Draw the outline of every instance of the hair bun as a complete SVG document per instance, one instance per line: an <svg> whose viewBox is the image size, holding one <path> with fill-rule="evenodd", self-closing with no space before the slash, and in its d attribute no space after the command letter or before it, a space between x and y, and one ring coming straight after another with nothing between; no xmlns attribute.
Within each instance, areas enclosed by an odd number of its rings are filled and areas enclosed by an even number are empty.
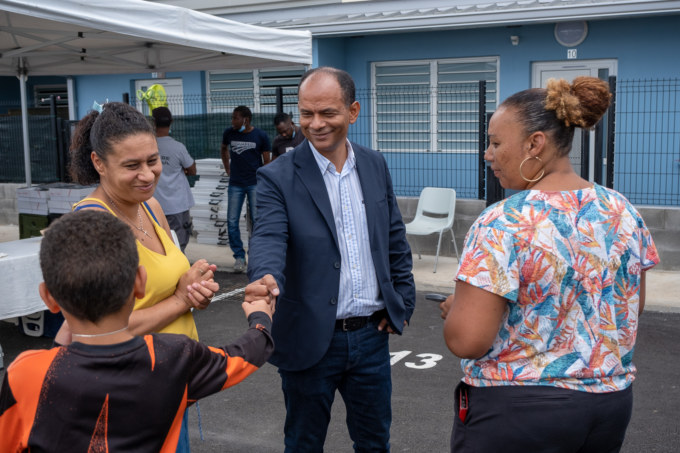
<svg viewBox="0 0 680 453"><path fill-rule="evenodd" d="M599 121L609 107L611 96L607 83L595 77L581 76L575 78L571 84L563 79L549 79L546 86L547 93L545 106L547 110L553 110L559 120L563 121L567 127L574 126L584 128L591 128Z"/></svg>
<svg viewBox="0 0 680 453"><path fill-rule="evenodd" d="M554 110L558 119L564 122L567 127L572 126L576 126L583 127L580 100L572 92L571 85L564 79L559 79L550 78L547 83L546 110Z"/></svg>

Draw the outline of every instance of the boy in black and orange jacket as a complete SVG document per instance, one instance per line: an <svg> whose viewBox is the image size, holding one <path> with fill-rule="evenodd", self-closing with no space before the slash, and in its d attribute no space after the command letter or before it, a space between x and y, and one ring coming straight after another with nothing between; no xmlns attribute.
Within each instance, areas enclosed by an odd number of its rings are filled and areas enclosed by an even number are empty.
<svg viewBox="0 0 680 453"><path fill-rule="evenodd" d="M135 240L129 227L109 213L83 210L65 215L48 228L41 243L40 259L44 280L40 287L41 296L51 311L62 311L72 330L74 342L70 345L24 352L8 368L0 392L0 452L39 451L175 452L186 405L238 383L265 363L274 348L270 332L273 305L263 300L242 304L251 327L232 344L221 348L213 348L188 339L185 335L157 334L134 337L126 329L135 298L143 296L146 277L144 268L139 266Z"/></svg>

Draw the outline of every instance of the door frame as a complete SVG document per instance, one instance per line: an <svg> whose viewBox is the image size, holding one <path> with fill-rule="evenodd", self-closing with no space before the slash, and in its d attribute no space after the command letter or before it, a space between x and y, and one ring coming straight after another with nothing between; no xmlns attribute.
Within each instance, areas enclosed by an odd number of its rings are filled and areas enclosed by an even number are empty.
<svg viewBox="0 0 680 453"><path fill-rule="evenodd" d="M598 77L606 81L609 76L617 76L618 62L616 59L594 59L592 60L574 60L552 61L537 61L532 63L531 74L531 88L537 88L541 87L541 81L543 72L580 71L580 75ZM594 152L589 152L589 172L588 181L595 181L595 161ZM589 140L590 150L595 150L595 134L590 134ZM607 71L606 76L600 74L603 69ZM605 156L603 165L607 165Z"/></svg>
<svg viewBox="0 0 680 453"><path fill-rule="evenodd" d="M135 85L134 95L136 108L146 115L151 115L147 103L137 98L137 91L141 89L145 90L150 86L154 84L158 84L163 86L168 94L170 100L176 101L169 106L173 115L180 116L184 114L183 93L183 78L159 78L157 79L138 79L134 81Z"/></svg>

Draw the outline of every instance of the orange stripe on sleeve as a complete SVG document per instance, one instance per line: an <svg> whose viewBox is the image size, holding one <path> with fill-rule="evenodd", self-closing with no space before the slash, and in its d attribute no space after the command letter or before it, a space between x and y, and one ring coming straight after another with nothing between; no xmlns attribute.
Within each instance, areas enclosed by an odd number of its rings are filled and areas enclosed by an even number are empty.
<svg viewBox="0 0 680 453"><path fill-rule="evenodd" d="M229 356L227 366L227 379L222 389L223 390L239 383L251 374L258 370L258 367L248 362L242 358Z"/></svg>
<svg viewBox="0 0 680 453"><path fill-rule="evenodd" d="M209 349L213 352L221 355L222 356L226 356L225 350L211 346L208 346Z"/></svg>
<svg viewBox="0 0 680 453"><path fill-rule="evenodd" d="M228 356L223 349L210 346L208 347L211 351L222 356L227 357L228 361L226 370L227 378L222 388L222 390L235 385L243 381L247 377L258 369L258 367L252 364L241 357Z"/></svg>
<svg viewBox="0 0 680 453"><path fill-rule="evenodd" d="M57 347L49 350L26 351L18 356L7 369L7 376L10 387L17 402L15 406L4 413L0 425L0 432L3 438L3 443L7 441L19 445L27 446L29 437L37 410L43 384L49 377L48 373L53 362L63 347ZM10 433L10 439L5 438L5 427L14 426Z"/></svg>

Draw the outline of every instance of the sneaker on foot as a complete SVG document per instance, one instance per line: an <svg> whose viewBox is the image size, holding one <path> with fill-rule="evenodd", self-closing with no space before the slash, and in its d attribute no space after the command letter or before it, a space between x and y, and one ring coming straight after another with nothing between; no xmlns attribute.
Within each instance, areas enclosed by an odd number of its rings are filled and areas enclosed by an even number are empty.
<svg viewBox="0 0 680 453"><path fill-rule="evenodd" d="M239 273L241 273L245 271L246 267L246 263L245 259L241 258L237 258L235 261L234 268L234 272Z"/></svg>

